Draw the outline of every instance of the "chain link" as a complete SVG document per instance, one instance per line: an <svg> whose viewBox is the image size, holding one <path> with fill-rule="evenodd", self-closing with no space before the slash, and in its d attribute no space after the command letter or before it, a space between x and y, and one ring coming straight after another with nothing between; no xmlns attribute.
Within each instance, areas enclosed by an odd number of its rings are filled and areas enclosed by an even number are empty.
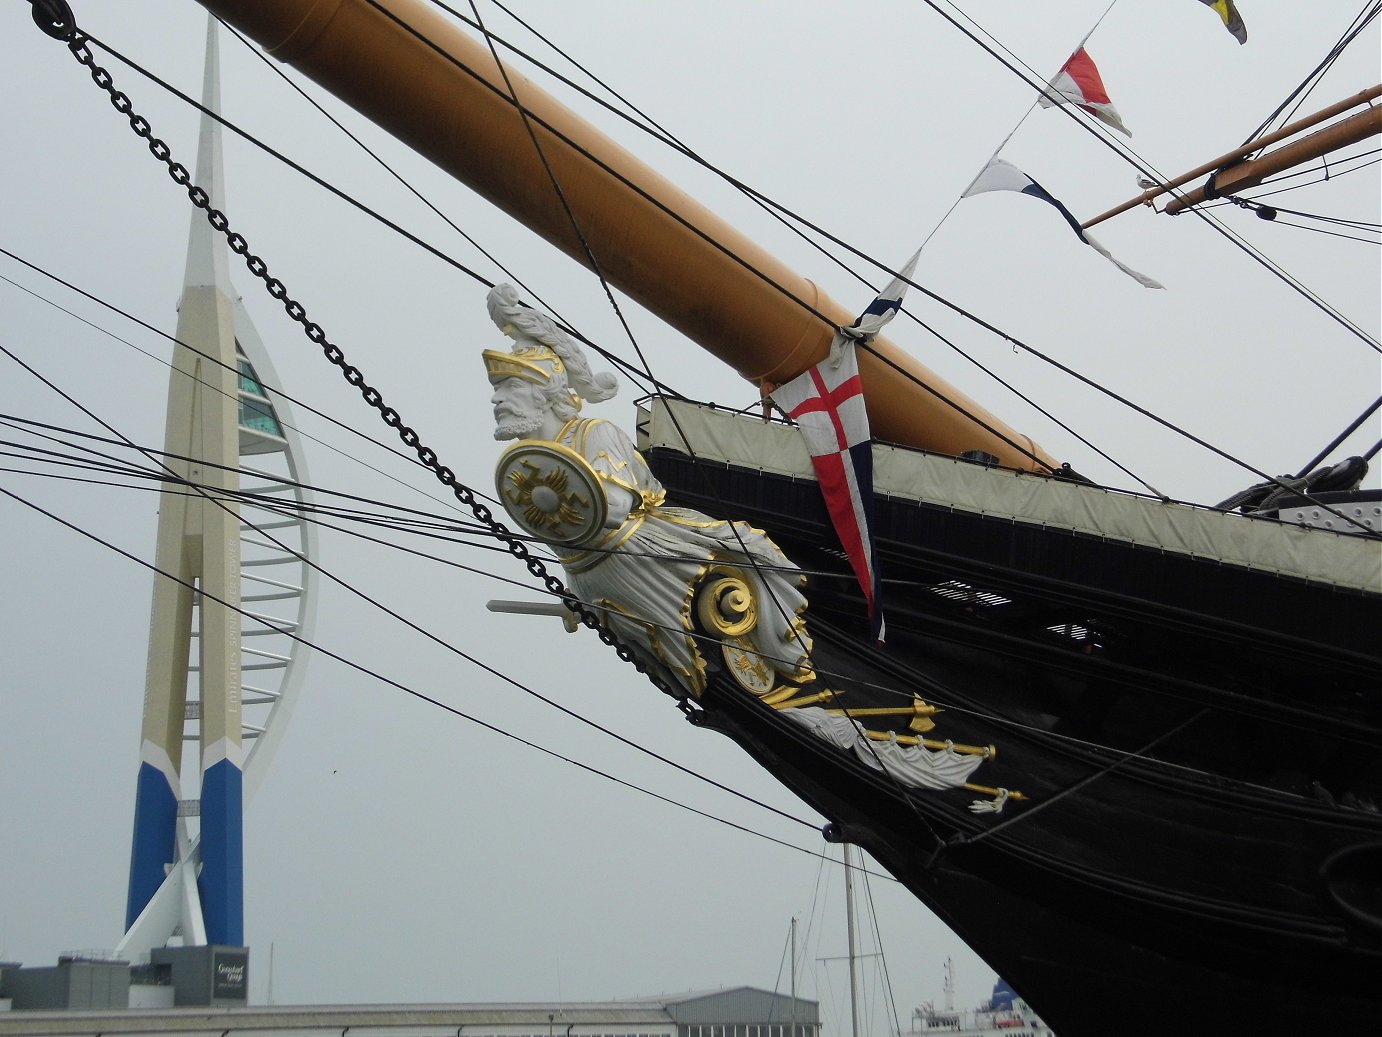
<svg viewBox="0 0 1382 1037"><path fill-rule="evenodd" d="M614 647L618 657L646 676L657 689L677 700L678 707L692 722L698 722L701 712L686 693L649 668L640 656L600 622L596 612L578 598L530 552L527 545L494 517L489 508L478 500L475 491L461 483L450 468L440 464L435 450L422 444L418 432L404 424L397 410L384 404L382 393L367 382L360 369L346 362L344 351L329 340L321 326L309 320L304 305L290 297L282 281L269 275L267 262L251 252L245 236L231 230L226 214L211 206L208 191L193 183L188 168L173 159L168 144L153 135L149 121L133 111L131 98L115 88L110 73L96 63L87 38L76 26L68 6L60 0L31 0L34 20L45 33L64 40L78 63L88 68L93 82L107 94L113 107L127 118L134 134L147 142L151 154L166 166L170 178L185 189L191 204L205 211L209 225L224 235L231 251L244 258L247 269L262 282L270 295L281 302L289 318L301 325L308 339L320 347L326 360L339 369L347 382L358 389L363 399L418 457L419 462L453 493L536 578L607 645Z"/></svg>

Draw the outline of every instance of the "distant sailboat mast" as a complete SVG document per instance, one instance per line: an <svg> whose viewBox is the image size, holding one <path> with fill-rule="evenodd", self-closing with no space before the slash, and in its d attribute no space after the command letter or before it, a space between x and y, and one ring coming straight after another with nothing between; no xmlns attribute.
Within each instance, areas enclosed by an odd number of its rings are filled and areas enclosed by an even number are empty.
<svg viewBox="0 0 1382 1037"><path fill-rule="evenodd" d="M791 1004L791 1024L790 1037L797 1037L796 1029L797 1023L797 988L796 965L796 941L797 919L794 915L791 919L790 932L790 982Z"/></svg>
<svg viewBox="0 0 1382 1037"><path fill-rule="evenodd" d="M853 863L850 843L846 842L842 845L845 870L846 906L848 949L849 985L852 1027L852 1037L860 1037L859 1009L858 998L853 880Z"/></svg>

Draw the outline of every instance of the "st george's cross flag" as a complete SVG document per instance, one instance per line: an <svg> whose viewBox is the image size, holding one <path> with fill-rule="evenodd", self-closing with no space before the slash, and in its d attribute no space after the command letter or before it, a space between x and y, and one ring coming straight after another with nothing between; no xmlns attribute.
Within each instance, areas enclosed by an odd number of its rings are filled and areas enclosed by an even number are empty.
<svg viewBox="0 0 1382 1037"><path fill-rule="evenodd" d="M837 329L828 358L771 393L773 399L797 424L806 443L831 520L866 599L873 638L881 644L885 638L877 555L873 534L873 505L871 437L858 368L857 343L867 343L897 312L919 257L919 250L851 327Z"/></svg>
<svg viewBox="0 0 1382 1037"><path fill-rule="evenodd" d="M1072 102L1111 127L1131 137L1131 133L1126 127L1108 95L1096 66L1082 46L1065 64L1039 99L1041 105L1048 108Z"/></svg>
<svg viewBox="0 0 1382 1037"><path fill-rule="evenodd" d="M1123 264L1082 228L1077 218L1059 201L1034 180L1015 166L1001 159L993 158L960 197L964 198L991 191L1013 191L1041 199L1057 209L1079 238L1125 273L1146 287L1156 289L1165 288L1159 282Z"/></svg>

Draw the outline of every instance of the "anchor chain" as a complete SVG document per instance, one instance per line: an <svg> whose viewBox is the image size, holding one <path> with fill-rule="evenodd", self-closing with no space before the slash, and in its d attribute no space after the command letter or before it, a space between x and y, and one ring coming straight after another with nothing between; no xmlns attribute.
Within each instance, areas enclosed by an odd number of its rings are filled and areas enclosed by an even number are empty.
<svg viewBox="0 0 1382 1037"><path fill-rule="evenodd" d="M230 250L244 259L246 266L310 340L320 348L324 356L360 394L426 467L537 579L606 644L614 648L618 657L646 676L658 690L675 699L679 708L693 724L700 721L700 713L688 694L649 668L633 649L600 623L597 613L579 599L531 553L527 545L500 522L470 487L460 482L452 469L440 463L436 451L421 442L418 432L404 423L397 410L385 404L381 391L367 382L361 369L347 362L344 351L329 339L320 325L309 319L305 307L290 296L282 280L269 275L267 262L250 251L246 237L231 229L225 213L211 206L209 192L194 183L187 167L173 159L170 147L153 133L149 121L134 111L130 96L115 88L111 74L94 60L88 37L77 28L69 6L62 0L30 0L34 22L47 35L64 41L77 62L87 68L94 83L106 93L113 107L126 117L134 134L147 142L150 153L164 164L171 179L185 190L194 207L204 210L211 226L225 237Z"/></svg>

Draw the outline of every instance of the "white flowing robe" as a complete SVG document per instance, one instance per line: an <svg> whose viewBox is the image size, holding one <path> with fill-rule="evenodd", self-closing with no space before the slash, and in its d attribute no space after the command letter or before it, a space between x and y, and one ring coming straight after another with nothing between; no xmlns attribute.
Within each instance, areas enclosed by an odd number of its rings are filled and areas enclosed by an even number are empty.
<svg viewBox="0 0 1382 1037"><path fill-rule="evenodd" d="M602 540L579 550L554 549L568 575L567 585L584 601L601 611L601 621L630 645L642 647L697 695L705 686L705 664L694 633L692 613L697 582L715 565L738 568L749 584L757 602L758 625L746 638L765 661L782 676L799 681L811 679L808 658L810 644L801 615L807 603L801 591L806 578L763 532L744 522L719 521L694 510L664 506L666 493L625 433L605 420L576 418L567 423L556 440L580 454L590 463L603 485L617 528L610 528Z"/></svg>

